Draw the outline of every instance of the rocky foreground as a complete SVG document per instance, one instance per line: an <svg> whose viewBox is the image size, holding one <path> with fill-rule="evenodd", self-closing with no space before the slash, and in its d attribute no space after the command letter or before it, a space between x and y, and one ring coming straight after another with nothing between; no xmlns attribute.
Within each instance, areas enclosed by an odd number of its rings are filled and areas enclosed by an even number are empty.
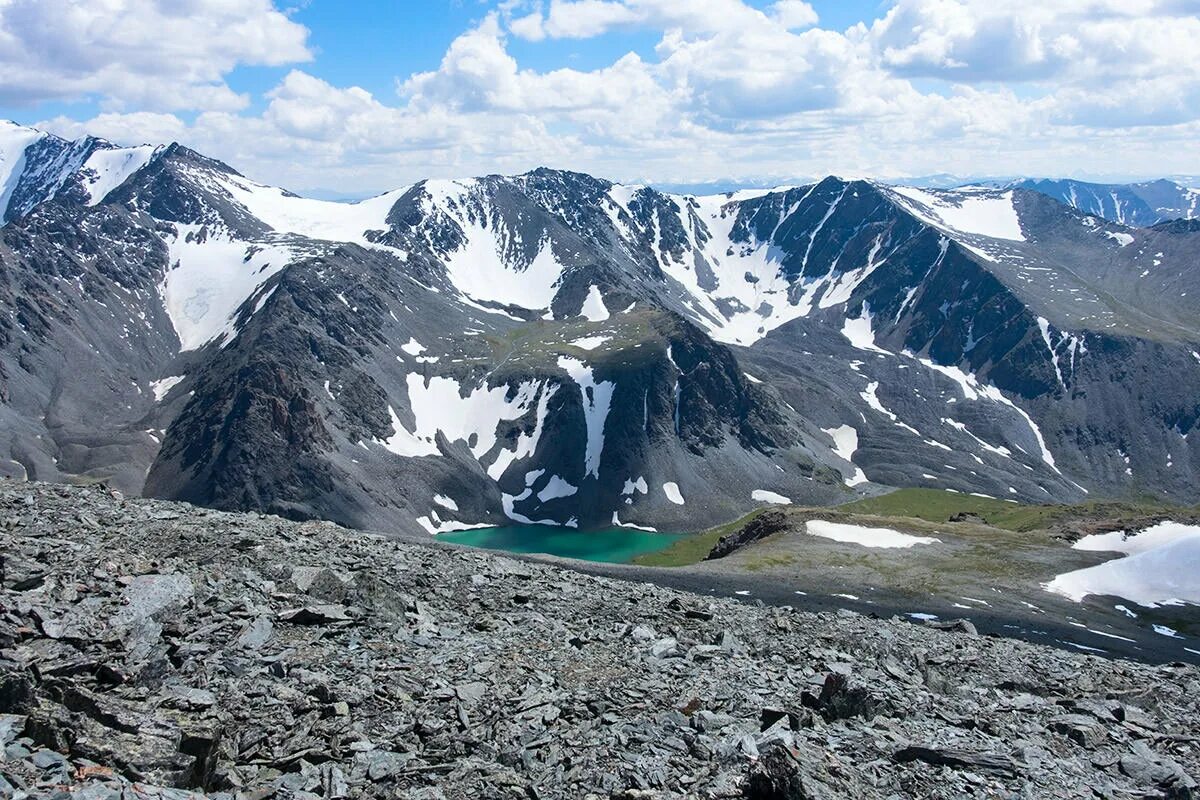
<svg viewBox="0 0 1200 800"><path fill-rule="evenodd" d="M634 585L471 551L407 545L325 524L297 524L270 517L221 513L87 489L0 482L0 753L0 796L301 798L614 797L888 798L895 797L1195 797L1200 764L1200 670L1184 665L1151 666L1066 653L1014 641L851 614L811 614L706 598L650 585Z"/></svg>

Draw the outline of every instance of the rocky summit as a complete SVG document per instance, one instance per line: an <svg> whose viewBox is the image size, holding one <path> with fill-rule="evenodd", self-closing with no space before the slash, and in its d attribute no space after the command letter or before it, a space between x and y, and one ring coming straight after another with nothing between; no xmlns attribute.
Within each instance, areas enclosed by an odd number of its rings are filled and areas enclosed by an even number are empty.
<svg viewBox="0 0 1200 800"><path fill-rule="evenodd" d="M965 622L926 626L845 612L817 614L700 596L457 548L407 544L323 522L298 522L121 496L115 490L0 482L0 796L20 798L468 798L722 798L1195 797L1200 764L1200 670L1183 664L1143 665L980 636Z"/></svg>

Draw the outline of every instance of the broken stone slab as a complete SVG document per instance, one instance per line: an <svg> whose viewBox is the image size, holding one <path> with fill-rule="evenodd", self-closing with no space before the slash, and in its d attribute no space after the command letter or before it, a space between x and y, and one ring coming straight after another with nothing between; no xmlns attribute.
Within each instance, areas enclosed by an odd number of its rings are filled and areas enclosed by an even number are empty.
<svg viewBox="0 0 1200 800"><path fill-rule="evenodd" d="M299 592L330 603L340 603L345 600L350 581L327 567L317 567L299 566L292 569L290 579Z"/></svg>
<svg viewBox="0 0 1200 800"><path fill-rule="evenodd" d="M965 633L974 636L978 635L978 631L976 627L970 620L964 619L945 620L944 621L932 620L925 622L925 627L941 630Z"/></svg>
<svg viewBox="0 0 1200 800"><path fill-rule="evenodd" d="M24 729L27 717L23 715L0 713L0 753L7 747L9 743L21 736Z"/></svg>
<svg viewBox="0 0 1200 800"><path fill-rule="evenodd" d="M812 775L811 756L777 741L773 741L764 745L759 758L750 768L743 797L749 800L835 800L830 788Z"/></svg>
<svg viewBox="0 0 1200 800"><path fill-rule="evenodd" d="M217 702L216 696L210 691L204 689L189 687L171 687L166 690L162 703L164 707L182 710L199 711L213 707Z"/></svg>
<svg viewBox="0 0 1200 800"><path fill-rule="evenodd" d="M861 686L851 685L848 676L838 672L828 672L820 683L820 692L806 691L802 695L802 702L807 706L816 710L828 721L843 720L858 717L870 719L876 715L879 705L867 689Z"/></svg>
<svg viewBox="0 0 1200 800"><path fill-rule="evenodd" d="M1197 783L1184 770L1180 764L1155 752L1144 741L1136 741L1131 746L1131 752L1122 755L1118 761L1120 771L1142 786L1156 786L1162 788L1167 797L1189 800L1197 795Z"/></svg>
<svg viewBox="0 0 1200 800"><path fill-rule="evenodd" d="M158 621L168 610L185 604L192 599L194 590L193 583L188 576L179 573L138 575L133 577L123 591L122 596L123 607L113 616L111 621L114 626L123 626L145 619L154 619Z"/></svg>
<svg viewBox="0 0 1200 800"><path fill-rule="evenodd" d="M997 753L977 752L959 748L946 748L915 746L910 745L893 753L893 759L900 763L907 763L915 761L941 766L972 769L999 773L1016 774L1018 765L1010 756Z"/></svg>
<svg viewBox="0 0 1200 800"><path fill-rule="evenodd" d="M1093 717L1080 714L1068 714L1051 720L1047 725L1049 729L1066 737L1080 746L1090 749L1095 749L1101 746L1108 738L1108 733L1104 726Z"/></svg>
<svg viewBox="0 0 1200 800"><path fill-rule="evenodd" d="M650 655L655 658L660 659L675 658L681 655L678 641L672 637L666 637L654 642L650 649Z"/></svg>
<svg viewBox="0 0 1200 800"><path fill-rule="evenodd" d="M270 639L274 630L274 626L269 616L261 615L245 625L234 641L234 647L246 650L260 650Z"/></svg>
<svg viewBox="0 0 1200 800"><path fill-rule="evenodd" d="M278 618L282 621L298 625L322 625L354 621L349 615L347 607L339 604L316 604L284 610L278 613Z"/></svg>

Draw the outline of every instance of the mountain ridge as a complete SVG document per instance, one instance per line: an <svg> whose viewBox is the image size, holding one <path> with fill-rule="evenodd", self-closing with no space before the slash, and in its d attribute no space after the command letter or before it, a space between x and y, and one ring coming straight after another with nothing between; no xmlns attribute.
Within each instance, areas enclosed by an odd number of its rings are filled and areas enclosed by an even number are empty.
<svg viewBox="0 0 1200 800"><path fill-rule="evenodd" d="M184 146L163 146L99 198L59 191L0 229L0 254L12 313L3 356L8 467L14 474L67 479L119 475L123 488L225 508L254 509L420 532L516 521L583 525L632 524L676 530L744 513L761 493L812 503L834 503L888 486L933 485L1025 499L1081 500L1089 492L1193 498L1196 454L1187 436L1200 413L1189 391L1200 379L1193 291L1199 239L1187 225L1137 229L1084 214L1022 187L922 190L828 177L812 185L702 197L669 194L544 167L519 175L421 182L352 204L307 199L257 182ZM1150 398L1125 383L1165 371L1179 376L1178 385ZM97 374L78 381L83 363Z"/></svg>

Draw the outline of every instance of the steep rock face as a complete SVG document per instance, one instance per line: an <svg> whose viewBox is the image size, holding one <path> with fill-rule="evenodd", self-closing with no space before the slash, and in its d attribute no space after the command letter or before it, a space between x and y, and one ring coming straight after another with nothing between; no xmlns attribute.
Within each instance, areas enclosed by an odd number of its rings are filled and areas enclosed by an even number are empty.
<svg viewBox="0 0 1200 800"><path fill-rule="evenodd" d="M111 205L85 211L73 205L45 204L31 214L0 229L0 297L7 312L0 321L2 404L5 472L48 480L105 478L128 490L138 490L157 449L157 438L170 411L157 402L155 381L163 377L162 369L175 359L177 344L155 287L166 266L166 250L153 232L153 223Z"/></svg>
<svg viewBox="0 0 1200 800"><path fill-rule="evenodd" d="M828 503L883 485L926 485L1034 500L1149 494L1194 501L1200 361L1194 302L1200 234L1185 222L1140 229L1102 221L1026 189L920 190L829 178L809 186L704 197L673 195L553 169L459 181L425 181L355 204L314 202L259 183L182 146L170 145L123 166L113 187L82 171L98 194L57 191L3 227L0 238L5 314L0 320L6 470L49 479L107 479L130 489L230 509L261 509L358 525L426 532L505 522L694 529L746 512L763 491L799 502ZM1141 390L1164 373L1173 379L1161 392Z"/></svg>

